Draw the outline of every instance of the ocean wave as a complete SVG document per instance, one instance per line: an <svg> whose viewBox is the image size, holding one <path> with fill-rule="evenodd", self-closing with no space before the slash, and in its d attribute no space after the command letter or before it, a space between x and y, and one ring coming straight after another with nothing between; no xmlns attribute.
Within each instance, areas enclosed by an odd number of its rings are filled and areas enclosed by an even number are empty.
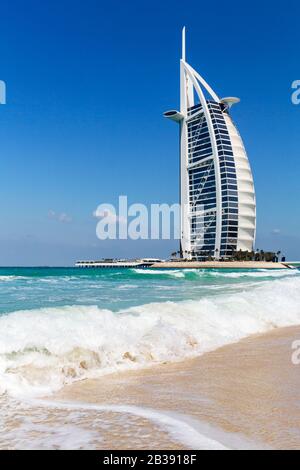
<svg viewBox="0 0 300 470"><path fill-rule="evenodd" d="M29 280L32 279L26 276L12 275L11 275L0 275L0 282L18 281L19 280Z"/></svg>
<svg viewBox="0 0 300 470"><path fill-rule="evenodd" d="M212 297L205 297L198 301L166 302L147 304L121 311L117 313L94 306L75 306L51 308L16 312L0 317L0 392L7 392L13 395L43 395L59 389L66 384L82 379L96 377L112 372L143 367L166 361L176 361L195 356L239 340L253 334L266 332L274 328L300 324L300 277L291 277L263 283L257 287L235 293L227 293Z"/></svg>
<svg viewBox="0 0 300 470"><path fill-rule="evenodd" d="M154 269L133 269L132 271L138 274L154 276L168 276L178 278L184 278L186 273L182 270L170 269L172 270L162 269L164 270Z"/></svg>
<svg viewBox="0 0 300 470"><path fill-rule="evenodd" d="M285 269L271 270L267 269L253 270L239 270L235 271L230 269L198 269L194 268L188 269L136 269L132 270L135 274L149 276L167 278L179 278L187 280L196 280L203 277L207 278L211 277L214 278L235 279L251 277L252 278L282 278L288 276L292 276L299 275L299 270L293 269Z"/></svg>
<svg viewBox="0 0 300 470"><path fill-rule="evenodd" d="M0 278L0 282L2 281L4 282L16 280L18 278L17 276L9 275L1 275Z"/></svg>
<svg viewBox="0 0 300 470"><path fill-rule="evenodd" d="M5 282L10 281L14 281L16 278L17 280L16 276L0 276L0 282L3 281Z"/></svg>

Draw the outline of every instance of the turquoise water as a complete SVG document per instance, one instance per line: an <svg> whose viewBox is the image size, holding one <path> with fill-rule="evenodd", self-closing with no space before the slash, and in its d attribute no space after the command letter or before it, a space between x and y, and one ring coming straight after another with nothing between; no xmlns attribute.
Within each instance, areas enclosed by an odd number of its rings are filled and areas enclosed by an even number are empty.
<svg viewBox="0 0 300 470"><path fill-rule="evenodd" d="M53 268L0 268L0 314L23 310L28 310L49 307L60 307L72 305L93 305L116 312L123 309L153 302L195 300L228 292L238 292L242 289L247 289L259 283L284 278L295 274L291 271L237 270L179 270L103 269Z"/></svg>
<svg viewBox="0 0 300 470"><path fill-rule="evenodd" d="M231 270L87 269L65 268L0 268L0 393L6 393L16 396L27 394L46 395L74 381L97 377L113 372L150 366L155 363L176 361L196 356L254 334L266 332L274 328L300 324L300 270Z"/></svg>

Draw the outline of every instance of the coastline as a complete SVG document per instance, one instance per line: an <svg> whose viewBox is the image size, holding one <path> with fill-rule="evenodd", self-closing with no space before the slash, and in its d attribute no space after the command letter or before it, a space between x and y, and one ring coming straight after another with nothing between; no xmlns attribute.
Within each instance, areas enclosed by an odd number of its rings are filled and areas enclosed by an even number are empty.
<svg viewBox="0 0 300 470"><path fill-rule="evenodd" d="M175 262L166 262L156 263L151 266L151 269L170 269L174 268L179 269L266 269L270 270L275 269L293 269L293 266L291 266L287 263L264 262L250 261L207 261L203 262L193 261L177 261L179 262L173 261Z"/></svg>
<svg viewBox="0 0 300 470"><path fill-rule="evenodd" d="M197 358L177 363L167 363L143 370L115 374L94 380L85 380L66 387L50 399L54 402L66 402L75 405L79 403L89 405L133 407L144 410L175 416L180 411L182 423L190 423L194 429L200 429L206 438L216 440L228 448L257 448L296 449L300 447L300 436L298 431L300 419L300 410L298 406L298 391L300 387L300 368L291 363L292 342L300 338L300 327L290 327L275 330L264 335L254 336L235 344L226 346ZM148 436L140 448L152 448L155 430L149 429L151 421L144 417L140 434L147 430ZM128 436L128 443L123 435L120 448L114 440L110 442L111 447L125 449L136 448L137 443ZM165 435L160 448L171 449L184 448L176 439L168 441Z"/></svg>
<svg viewBox="0 0 300 470"><path fill-rule="evenodd" d="M271 270L294 269L299 267L296 263L278 262L254 261L202 261L204 262L196 261L156 261L150 262L149 259L142 259L133 261L129 260L93 261L77 261L74 268L78 268L117 269L139 268L146 269L222 269L251 270L249 269L258 270Z"/></svg>

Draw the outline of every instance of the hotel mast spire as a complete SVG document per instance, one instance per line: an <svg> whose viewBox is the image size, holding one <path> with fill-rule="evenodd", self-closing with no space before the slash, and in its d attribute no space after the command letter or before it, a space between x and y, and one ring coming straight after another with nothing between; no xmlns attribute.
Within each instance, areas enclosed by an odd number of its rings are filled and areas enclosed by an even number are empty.
<svg viewBox="0 0 300 470"><path fill-rule="evenodd" d="M186 27L184 26L182 30L182 60L185 61L186 61Z"/></svg>

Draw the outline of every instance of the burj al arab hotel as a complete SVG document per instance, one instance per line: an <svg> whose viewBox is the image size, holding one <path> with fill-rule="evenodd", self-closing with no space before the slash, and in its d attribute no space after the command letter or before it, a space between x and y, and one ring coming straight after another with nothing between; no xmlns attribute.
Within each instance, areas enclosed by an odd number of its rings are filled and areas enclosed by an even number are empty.
<svg viewBox="0 0 300 470"><path fill-rule="evenodd" d="M181 246L182 257L190 259L204 260L210 257L229 259L236 250L253 251L256 229L256 199L252 173L242 139L230 116L230 107L241 100L232 97L220 99L208 84L186 61L186 44L184 27L182 42L182 58L180 62L180 111L173 110L165 112L164 116L178 123L180 127L180 140Z"/></svg>

